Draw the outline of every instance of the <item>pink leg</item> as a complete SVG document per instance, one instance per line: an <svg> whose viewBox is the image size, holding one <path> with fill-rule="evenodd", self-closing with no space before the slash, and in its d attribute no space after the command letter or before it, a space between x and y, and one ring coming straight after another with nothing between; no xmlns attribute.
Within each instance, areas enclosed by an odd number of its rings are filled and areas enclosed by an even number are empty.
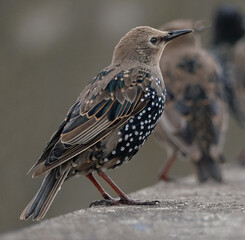
<svg viewBox="0 0 245 240"><path fill-rule="evenodd" d="M139 201L133 200L127 197L127 195L114 183L112 179L109 178L104 172L100 171L98 171L98 175L101 177L109 184L119 197L119 199L106 199L99 201L95 201L90 204L90 206L107 205L117 205L121 204L130 205L155 205L159 203L159 201Z"/></svg>
<svg viewBox="0 0 245 240"><path fill-rule="evenodd" d="M245 146L240 152L238 156L237 155L237 159L240 165L241 164L243 166L245 166Z"/></svg>
<svg viewBox="0 0 245 240"><path fill-rule="evenodd" d="M121 199L125 200L129 200L129 199L125 193L114 183L112 179L103 172L102 171L98 171L98 175L104 179L112 188L120 198Z"/></svg>
<svg viewBox="0 0 245 240"><path fill-rule="evenodd" d="M176 151L175 151L172 156L168 159L166 164L164 165L163 169L159 178L161 179L159 180L168 181L169 181L169 179L167 175L168 175L169 170L175 161L177 156L175 155L177 155Z"/></svg>
<svg viewBox="0 0 245 240"><path fill-rule="evenodd" d="M94 177L92 174L93 173L90 173L85 176L91 181L101 194L102 195L104 199L112 199L112 198L103 188Z"/></svg>

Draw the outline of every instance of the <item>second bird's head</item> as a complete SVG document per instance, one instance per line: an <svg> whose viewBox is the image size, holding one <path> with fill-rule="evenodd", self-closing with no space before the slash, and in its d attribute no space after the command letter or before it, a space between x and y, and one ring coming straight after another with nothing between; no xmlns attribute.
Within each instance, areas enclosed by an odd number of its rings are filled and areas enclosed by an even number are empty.
<svg viewBox="0 0 245 240"><path fill-rule="evenodd" d="M155 65L159 64L163 49L168 42L179 36L192 32L193 31L189 29L170 31L162 31L146 26L140 26L142 27L137 27L128 32L119 42L116 46L114 52L112 60L113 63L116 64L124 62L128 62L132 64L137 62L146 64L151 65Z"/></svg>

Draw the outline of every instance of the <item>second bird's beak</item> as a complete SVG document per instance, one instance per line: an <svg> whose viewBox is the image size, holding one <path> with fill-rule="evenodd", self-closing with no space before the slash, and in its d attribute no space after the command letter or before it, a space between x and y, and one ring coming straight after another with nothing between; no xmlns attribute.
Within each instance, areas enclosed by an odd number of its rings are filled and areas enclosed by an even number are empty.
<svg viewBox="0 0 245 240"><path fill-rule="evenodd" d="M180 30L168 31L168 35L164 36L163 39L166 43L167 42L177 37L188 33L193 32L193 30L189 29L183 29L185 30Z"/></svg>

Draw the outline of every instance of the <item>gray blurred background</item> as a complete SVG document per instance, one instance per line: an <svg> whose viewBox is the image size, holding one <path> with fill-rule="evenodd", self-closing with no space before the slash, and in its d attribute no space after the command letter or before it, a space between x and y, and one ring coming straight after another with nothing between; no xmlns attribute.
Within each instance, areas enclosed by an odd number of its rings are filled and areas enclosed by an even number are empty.
<svg viewBox="0 0 245 240"><path fill-rule="evenodd" d="M31 199L39 188L42 178L33 179L26 173L40 155L46 143L63 119L70 106L72 105L83 88L99 71L110 63L114 47L122 36L132 28L138 25L146 25L157 27L168 21L178 18L206 19L211 20L214 11L219 4L227 1L211 0L150 0L111 1L91 0L44 0L40 1L26 0L1 0L0 5L0 73L1 85L0 92L1 116L0 123L2 131L0 141L1 150L0 155L1 164L0 173L0 232L17 229L32 224L32 221L20 222L19 216L24 207ZM156 143L152 136L131 162L113 171L108 171L110 175L126 193L134 191L156 183L158 174L165 159L165 152ZM64 214L82 208L86 208L92 200L101 198L98 192L86 178L82 176L72 179L64 184L46 218ZM225 154L228 161L233 160L236 155L243 145L245 137L245 131L231 118L225 150ZM183 176L191 172L189 161L176 163L171 173L176 176ZM211 31L207 31L202 35L205 46L209 43ZM231 1L238 5L245 11L245 0Z"/></svg>

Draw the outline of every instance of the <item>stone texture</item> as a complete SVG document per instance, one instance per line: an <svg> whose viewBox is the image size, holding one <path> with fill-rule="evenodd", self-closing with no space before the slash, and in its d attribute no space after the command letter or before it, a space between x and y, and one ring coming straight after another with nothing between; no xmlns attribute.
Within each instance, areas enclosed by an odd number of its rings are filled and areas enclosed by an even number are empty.
<svg viewBox="0 0 245 240"><path fill-rule="evenodd" d="M159 183L153 186L131 194L131 198L146 200L159 200L160 204L151 207L141 206L95 207L88 209L84 209L62 216L45 220L31 227L0 236L0 240L40 240L44 239L61 240L65 239L76 240L94 240L98 239L113 240L118 239L127 240L132 239L137 240L152 239L157 240L186 239L190 240L211 239L237 239L235 240L245 239L245 169L236 167L227 166L225 173L226 178L223 184L212 183L204 184L198 184L192 176L169 183Z"/></svg>

